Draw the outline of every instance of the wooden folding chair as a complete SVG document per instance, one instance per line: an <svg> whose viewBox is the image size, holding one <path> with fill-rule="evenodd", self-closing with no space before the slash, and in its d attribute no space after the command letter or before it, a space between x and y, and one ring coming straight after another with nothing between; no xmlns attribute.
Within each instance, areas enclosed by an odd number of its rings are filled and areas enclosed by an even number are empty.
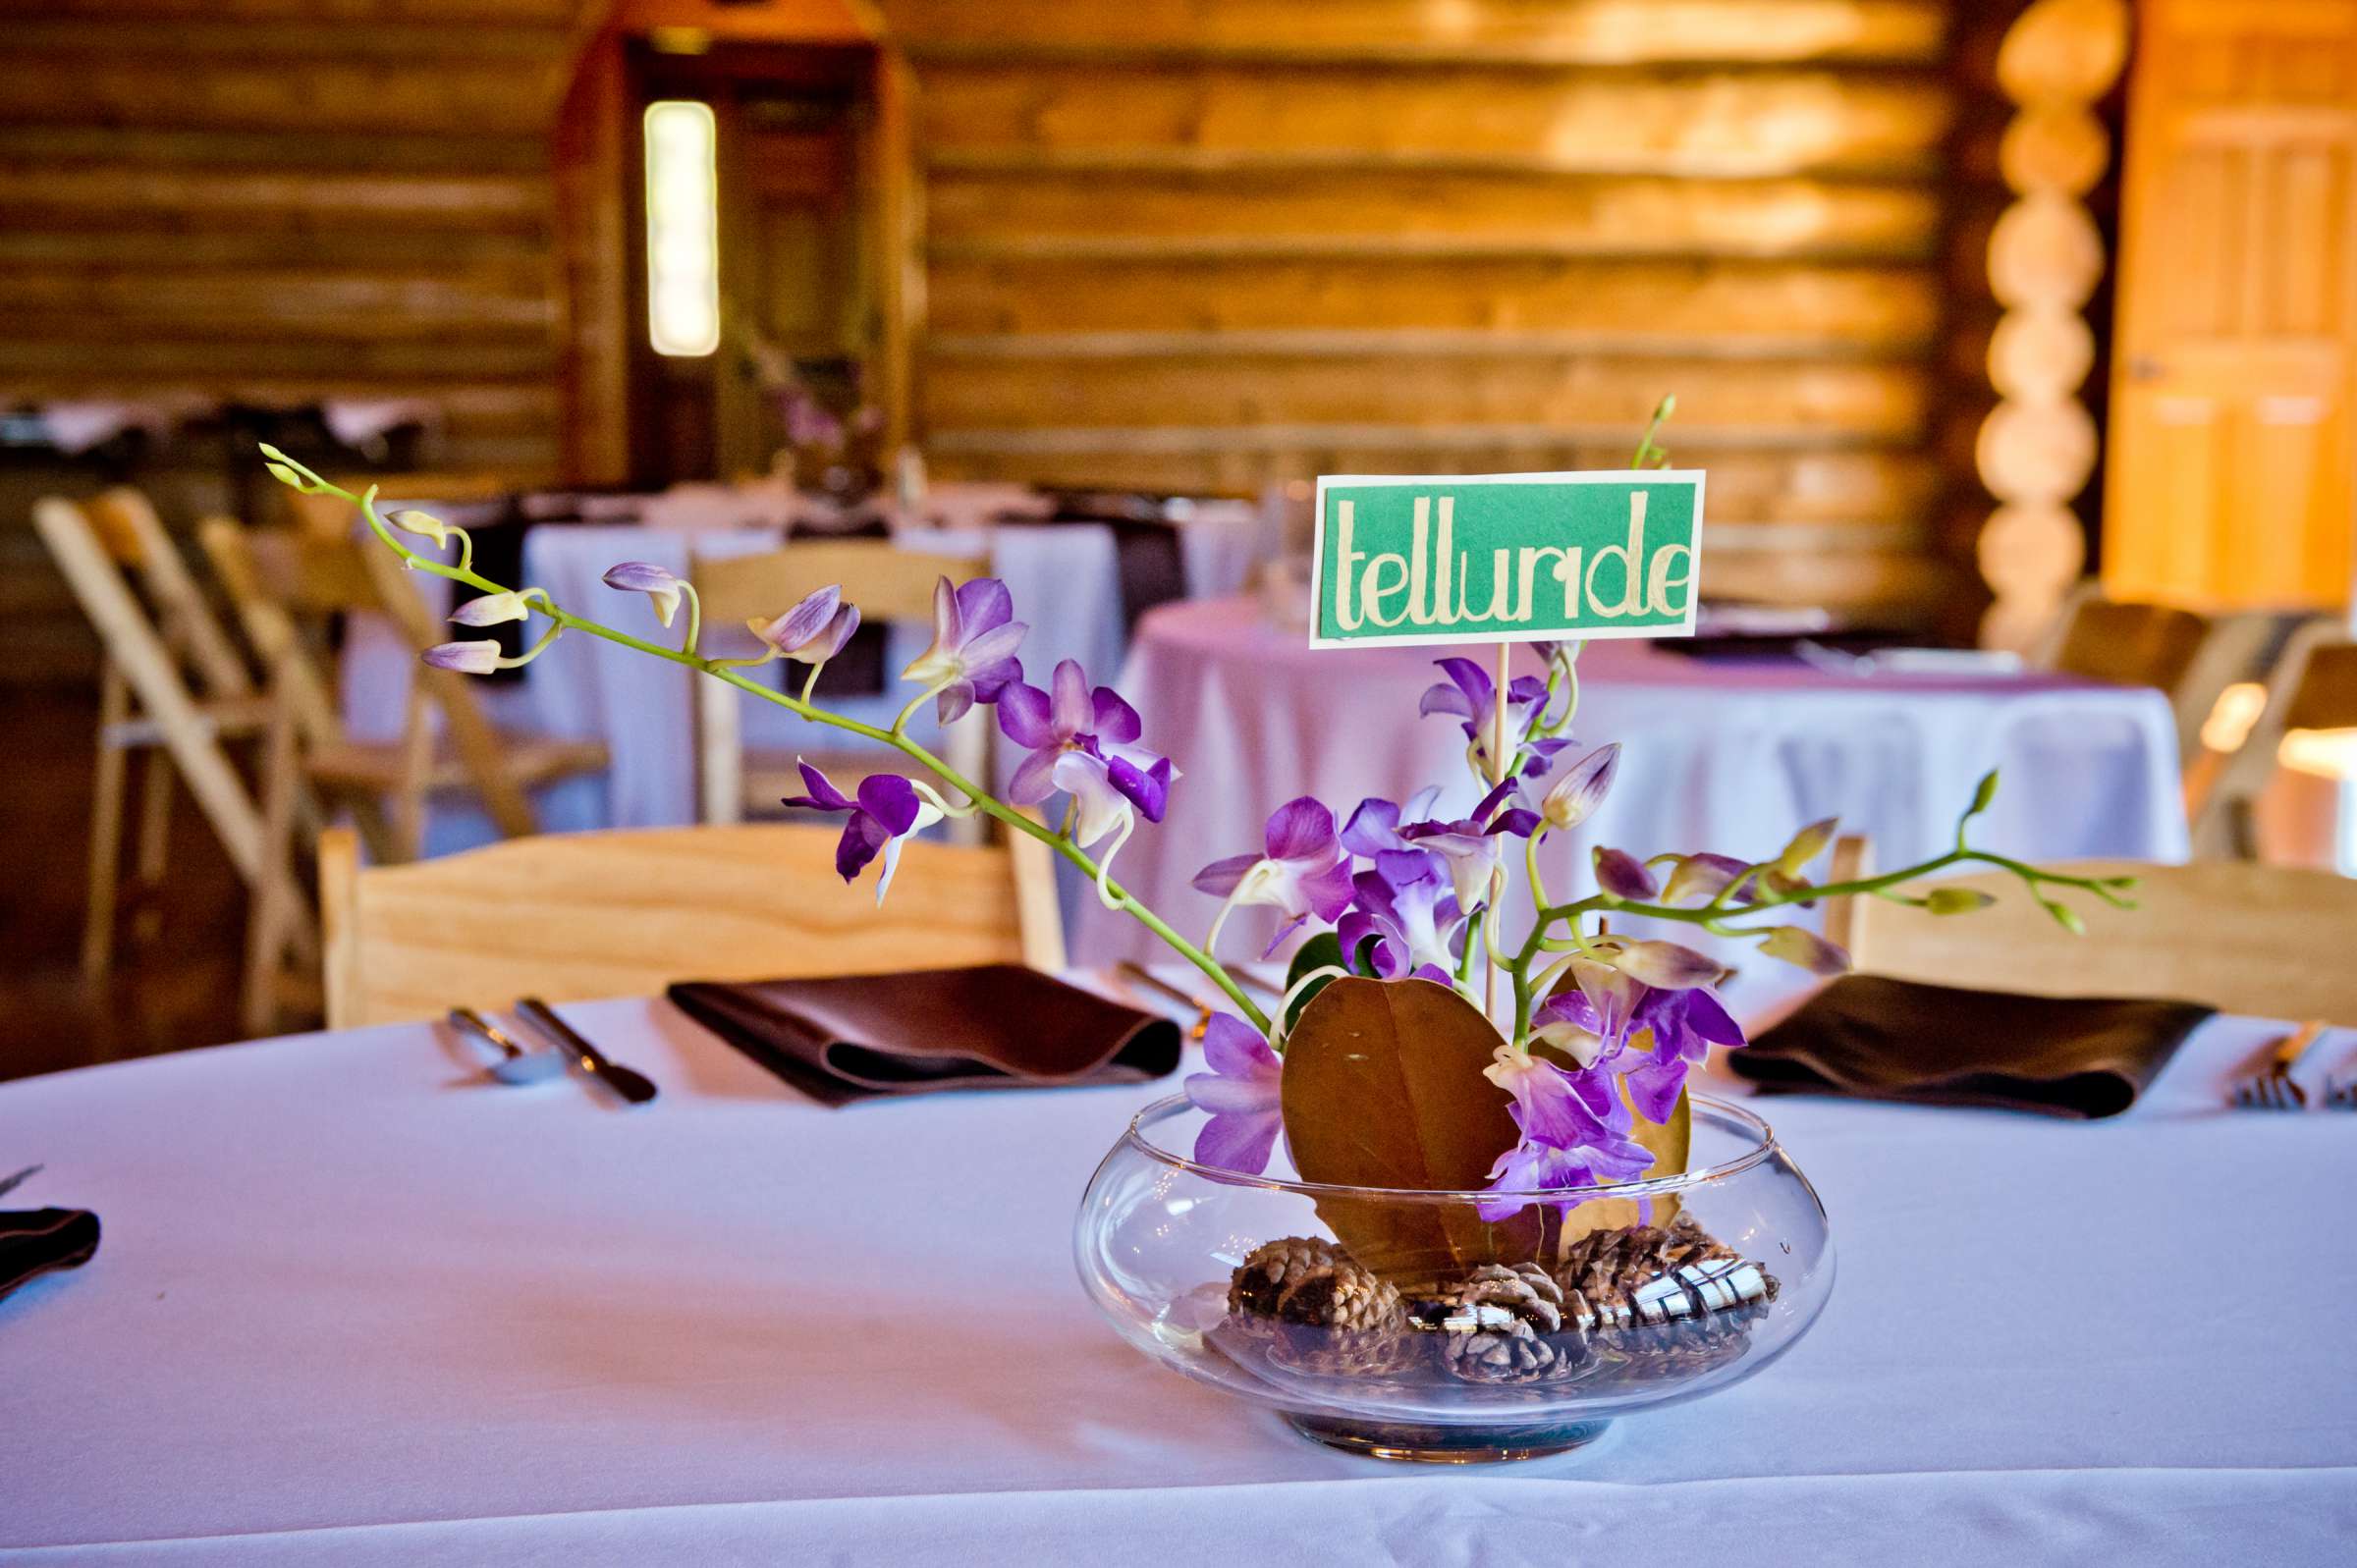
<svg viewBox="0 0 2357 1568"><path fill-rule="evenodd" d="M1979 890L1998 902L1973 914L1945 916L1872 896L1828 900L1827 935L1849 949L1858 971L1935 984L2052 997L2171 998L2204 1002L2234 1013L2357 1026L2357 965L2349 961L2350 934L2357 931L2357 881L2307 869L2217 861L2172 865L2106 861L2069 863L2054 868L2084 876L2133 875L2139 879L2133 910L2119 910L2091 897L2063 894L2087 925L2083 939L2062 931L2007 872L1984 872L1934 884ZM1833 878L1843 881L1866 870L1870 856L1862 839L1844 838L1836 847Z"/></svg>
<svg viewBox="0 0 2357 1568"><path fill-rule="evenodd" d="M956 584L988 573L986 561L900 549L887 540L848 540L790 545L776 553L697 562L692 573L707 627L773 618L821 586L840 584L845 600L860 608L864 624L908 623L930 628L935 585L944 576ZM746 753L740 730L741 693L717 680L694 681L700 821L717 825L744 821L748 805L775 813L777 800L802 790L795 755L824 769L848 794L865 776L915 770L889 750L827 743L836 732L812 730L812 745L785 754ZM969 779L987 783L994 730L989 710L978 707L946 730L943 760ZM953 842L979 842L985 825L974 817L952 822L946 829ZM789 680L798 667L787 666Z"/></svg>
<svg viewBox="0 0 2357 1568"><path fill-rule="evenodd" d="M2214 619L2176 606L2110 600L2092 579L2075 590L2033 662L2051 670L2122 684L2154 686L2169 700L2178 732L2180 767L2190 767L2202 753L2201 730L2221 693L2233 682L2249 678L2275 629L2273 617L2234 614Z"/></svg>
<svg viewBox="0 0 2357 1568"><path fill-rule="evenodd" d="M927 967L1020 962L1053 973L1065 964L1051 850L1019 833L998 847L908 842L887 901L879 907L866 884L847 889L834 871L835 828L765 824L542 836L404 866L360 867L356 836L340 828L322 836L320 854L329 1026L336 1028L441 1016L454 1004L503 1008L526 994L554 1001L654 994L684 979L741 981L790 976L887 972L909 964L916 953Z"/></svg>
<svg viewBox="0 0 2357 1568"><path fill-rule="evenodd" d="M114 946L127 763L134 751L144 756L137 865L140 886L151 894L165 873L174 772L187 784L260 909L272 889L292 892L291 867L271 855L256 802L222 746L223 738L259 735L267 723L267 705L146 500L136 491L116 490L85 506L47 497L34 504L34 525L101 640L100 715L82 973L94 985L110 973ZM286 927L286 940L315 963L316 935L302 915ZM138 581L147 603L125 578L126 569Z"/></svg>
<svg viewBox="0 0 2357 1568"><path fill-rule="evenodd" d="M2198 855L2252 859L2259 857L2259 801L2281 766L2303 767L2303 758L2326 749L2315 738L2357 730L2357 641L2332 622L2320 620L2304 623L2289 638L2268 682L2265 703L2237 749L2217 766L2215 778L2192 814L2193 841ZM2348 740L2342 766L2303 769L2346 776L2348 763L2357 763L2357 734Z"/></svg>
<svg viewBox="0 0 2357 1568"><path fill-rule="evenodd" d="M355 740L343 724L324 666L306 636L305 624L336 614L375 614L390 620L413 653L446 639L392 554L362 542L285 530L249 531L229 518L211 518L199 527L200 540L270 675L271 706L263 763L263 826L267 841L291 857L306 811L342 805L351 809L378 861L413 860L423 841L425 813L432 796L472 793L504 837L527 837L540 829L528 792L572 776L602 771L609 760L602 742L500 733L485 715L465 676L421 666L413 674L400 738L389 741ZM267 975L278 967L277 933L295 913L273 897L266 901L247 954L250 970Z"/></svg>

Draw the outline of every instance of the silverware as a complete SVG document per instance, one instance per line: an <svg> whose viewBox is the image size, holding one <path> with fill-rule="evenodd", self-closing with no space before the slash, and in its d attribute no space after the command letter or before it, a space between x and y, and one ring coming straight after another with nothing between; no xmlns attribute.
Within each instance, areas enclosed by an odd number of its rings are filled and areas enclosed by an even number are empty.
<svg viewBox="0 0 2357 1568"><path fill-rule="evenodd" d="M44 1168L42 1164L37 1163L19 1170L4 1178L0 1178L0 1196L4 1196Z"/></svg>
<svg viewBox="0 0 2357 1568"><path fill-rule="evenodd" d="M553 1050L525 1051L511 1037L474 1009L463 1006L450 1009L448 1016L454 1026L487 1043L501 1053L501 1059L488 1069L490 1075L502 1084L519 1085L541 1081L564 1071L567 1061L565 1053Z"/></svg>
<svg viewBox="0 0 2357 1568"><path fill-rule="evenodd" d="M628 1103L638 1105L654 1100L658 1093L656 1086L640 1073L612 1061L593 1044L569 1025L538 998L526 998L515 1004L518 1013L567 1049L582 1071L601 1082Z"/></svg>
<svg viewBox="0 0 2357 1568"><path fill-rule="evenodd" d="M2305 1109L2307 1103L2307 1092L2291 1078L2291 1069L2320 1037L2326 1025L2314 1019L2275 1044L2265 1066L2236 1085L2231 1099L2238 1108L2283 1110Z"/></svg>
<svg viewBox="0 0 2357 1568"><path fill-rule="evenodd" d="M2357 1059L2350 1063L2352 1075L2345 1079L2337 1079L2328 1075L2325 1105L2332 1109L2357 1111Z"/></svg>
<svg viewBox="0 0 2357 1568"><path fill-rule="evenodd" d="M1216 1010L1214 1004L1159 978L1142 965L1130 960L1119 960L1116 965L1117 972L1124 979L1175 1001L1197 1010L1198 1016L1188 1032L1189 1040L1200 1043L1207 1034L1210 1020Z"/></svg>

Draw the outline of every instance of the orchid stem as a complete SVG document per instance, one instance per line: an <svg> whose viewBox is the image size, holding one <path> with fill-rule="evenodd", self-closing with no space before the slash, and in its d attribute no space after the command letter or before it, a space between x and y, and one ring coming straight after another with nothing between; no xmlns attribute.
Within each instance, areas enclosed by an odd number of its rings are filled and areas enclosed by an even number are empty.
<svg viewBox="0 0 2357 1568"><path fill-rule="evenodd" d="M917 705L935 692L921 692L888 730L815 707L809 702L746 677L729 663L652 642L560 609L550 600L546 612L554 624L544 641L568 627L702 673L789 711L805 720L889 745L923 766L996 820L1044 843L1094 880L1108 905L1128 914L1191 963L1234 1003L1240 1013L1266 1036L1273 1028L1269 1017L1211 954L1186 940L1118 884L1103 875L1097 863L1067 835L1055 832L993 796L898 730ZM291 460L275 457L271 460L302 476L306 484L297 487L339 496L357 504L370 530L411 568L490 593L510 591L474 572L469 564L453 565L421 556L401 543L374 511L372 489L366 499L330 483Z"/></svg>

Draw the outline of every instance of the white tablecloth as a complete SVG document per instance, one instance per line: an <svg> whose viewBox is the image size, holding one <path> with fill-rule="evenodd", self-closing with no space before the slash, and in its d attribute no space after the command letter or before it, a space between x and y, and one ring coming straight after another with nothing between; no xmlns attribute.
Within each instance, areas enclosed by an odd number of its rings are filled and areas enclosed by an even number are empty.
<svg viewBox="0 0 2357 1568"><path fill-rule="evenodd" d="M1578 750L1616 739L1623 744L1617 783L1605 806L1579 833L1550 836L1546 858L1553 889L1585 888L1590 845L1608 843L1641 855L1708 849L1754 859L1772 855L1800 825L1830 816L1872 838L1885 869L1942 853L1980 775L1999 767L2004 781L1996 806L1973 830L1979 846L2035 860L2105 856L2177 862L2188 854L2171 713L2159 692L2034 676L1841 676L1795 665L1735 665L1687 659L1647 641L1595 642L1582 654ZM1463 811L1475 802L1456 720L1416 717L1419 693L1442 676L1433 659L1459 652L1490 668L1492 647L1310 651L1304 632L1272 626L1252 599L1167 606L1143 620L1121 688L1145 719L1145 744L1174 757L1186 776L1174 784L1165 824L1138 833L1117 861L1117 876L1179 930L1200 935L1218 907L1189 881L1208 861L1260 848L1264 817L1285 799L1314 793L1343 817L1369 794L1398 800L1429 783L1453 786L1445 804ZM1086 898L1069 912L1075 962L1156 956L1152 936ZM1223 950L1241 956L1272 928L1254 910L1231 923ZM1517 673L1540 668L1527 649L1515 652Z"/></svg>
<svg viewBox="0 0 2357 1568"><path fill-rule="evenodd" d="M559 828L671 826L695 821L694 750L687 671L595 638L570 635L528 668L521 688L493 688L501 721L549 734L605 741L612 761L602 786L569 785L543 815ZM1058 660L1075 658L1101 682L1114 678L1126 649L1114 536L1104 526L1004 524L989 529L914 529L895 535L910 548L988 557L1030 628L1020 654L1028 677L1043 685ZM529 529L522 550L522 581L546 588L561 606L649 638L665 637L642 597L610 590L600 580L605 569L626 559L649 562L685 576L695 556L715 557L777 549L781 536L776 530L696 531L636 525L555 525ZM1184 582L1192 596L1232 595L1247 581L1257 555L1261 525L1249 509L1208 506L1178 527ZM409 678L408 653L387 632L356 634L345 659L345 707L356 732L397 734ZM923 647L927 637L896 628L881 695L839 702L836 708L870 722L888 723L907 698L896 676ZM745 744L790 749L810 744L808 728L785 712L744 699ZM491 831L479 815L461 807L437 812L428 849L439 853L486 840ZM708 628L706 651L736 654L758 649L738 627ZM920 742L938 739L929 711L910 727Z"/></svg>
<svg viewBox="0 0 2357 1568"><path fill-rule="evenodd" d="M824 1110L784 1088L661 1003L619 1001L565 1009L589 1034L662 1083L662 1099L639 1111L613 1110L569 1082L512 1091L470 1081L477 1060L421 1024L228 1048L0 1085L0 1152L48 1166L14 1202L92 1207L106 1225L99 1257L0 1303L0 1555L10 1563L521 1564L1565 1563L2289 1565L2346 1563L2357 1532L2357 1361L2347 1346L2357 1242L2342 1214L2357 1166L2357 1116L2220 1111L2220 1086L2274 1026L2219 1019L2197 1034L2138 1109L2107 1124L1799 1099L1763 1105L1826 1202L1842 1264L1827 1315L1787 1359L1726 1393L1622 1422L1587 1451L1482 1473L1416 1471L1336 1453L1139 1357L1094 1315L1072 1273L1069 1222L1087 1175L1134 1108L1171 1087L949 1096Z"/></svg>

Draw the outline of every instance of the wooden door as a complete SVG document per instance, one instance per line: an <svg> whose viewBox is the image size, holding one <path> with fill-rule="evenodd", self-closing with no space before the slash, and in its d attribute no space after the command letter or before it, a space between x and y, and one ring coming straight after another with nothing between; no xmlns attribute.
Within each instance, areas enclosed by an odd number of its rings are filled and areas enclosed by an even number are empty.
<svg viewBox="0 0 2357 1568"><path fill-rule="evenodd" d="M2231 608L2345 607L2357 563L2357 0L2145 0L2132 85L2105 522L2104 582L2111 596Z"/></svg>

